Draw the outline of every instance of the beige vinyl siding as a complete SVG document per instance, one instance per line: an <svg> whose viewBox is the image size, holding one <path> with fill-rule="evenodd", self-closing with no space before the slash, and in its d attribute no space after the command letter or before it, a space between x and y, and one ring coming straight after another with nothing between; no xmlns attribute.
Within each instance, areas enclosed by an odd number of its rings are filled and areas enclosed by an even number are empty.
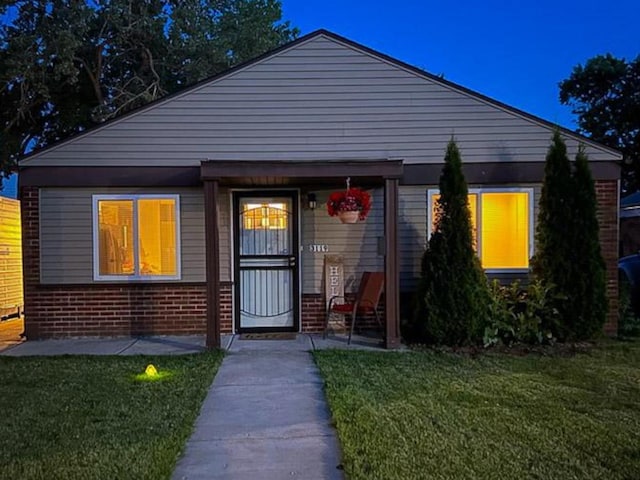
<svg viewBox="0 0 640 480"><path fill-rule="evenodd" d="M310 251L309 244L328 245L328 255L341 255L344 260L344 269L345 291L356 291L363 271L384 271L384 255L379 250L379 244L382 240L384 230L382 189L372 190L372 209L365 222L354 224L342 224L337 217L330 217L327 213L326 204L330 191L316 191L318 207L314 210L303 209L301 217L302 272L302 293L323 293L323 277L324 253Z"/></svg>
<svg viewBox="0 0 640 480"><path fill-rule="evenodd" d="M422 256L426 248L427 226L427 191L429 187L423 186L399 186L398 239L400 278L400 291L411 291L415 289L417 280L420 275L420 267Z"/></svg>
<svg viewBox="0 0 640 480"><path fill-rule="evenodd" d="M326 36L320 35L230 74L145 109L23 161L23 165L44 165L199 166L202 160L287 160L402 158L407 163L441 163L447 142L454 133L466 162L543 162L552 133L548 126L416 73ZM592 161L617 160L616 154L589 144L586 151ZM567 140L570 156L577 148L577 139L570 136Z"/></svg>
<svg viewBox="0 0 640 480"><path fill-rule="evenodd" d="M64 188L42 188L40 192L40 244L41 282L45 284L79 284L94 283L93 276L92 194L180 194L181 250L182 272L181 282L206 282L205 263L204 195L201 188L159 188L155 189L143 188L138 189L126 188L84 188L78 189ZM221 246L220 268L222 281L230 279L229 235L224 231L224 225L228 225L228 195L220 194L221 230L220 240Z"/></svg>
<svg viewBox="0 0 640 480"><path fill-rule="evenodd" d="M415 289L420 275L420 267L422 256L425 250L427 241L427 190L432 189L438 189L437 185L429 186L399 186L399 214L398 237L400 261L400 285L401 291L411 291ZM533 188L533 224L534 234L538 216L541 188L540 184L521 184L487 185L471 184L469 188L489 189L522 188ZM497 278L513 279L527 277L521 273L502 273L489 275Z"/></svg>
<svg viewBox="0 0 640 480"><path fill-rule="evenodd" d="M15 308L23 306L22 248L21 239L20 201L4 197L0 197L0 315L12 313Z"/></svg>

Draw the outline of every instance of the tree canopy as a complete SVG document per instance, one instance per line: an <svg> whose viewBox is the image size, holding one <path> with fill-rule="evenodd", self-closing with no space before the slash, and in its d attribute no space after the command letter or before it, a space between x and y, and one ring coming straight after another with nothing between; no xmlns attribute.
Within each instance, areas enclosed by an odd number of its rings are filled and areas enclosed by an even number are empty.
<svg viewBox="0 0 640 480"><path fill-rule="evenodd" d="M62 0L40 1L15 0L0 3L0 62L0 175L9 173L18 156L33 148L42 147L185 87L292 40L298 35L298 30L282 19L280 0Z"/></svg>
<svg viewBox="0 0 640 480"><path fill-rule="evenodd" d="M592 57L583 65L575 66L569 78L560 83L560 100L562 104L569 105L576 116L580 132L599 142L622 151L625 161L623 167L623 188L627 193L640 189L640 55L633 62L616 58L609 54Z"/></svg>

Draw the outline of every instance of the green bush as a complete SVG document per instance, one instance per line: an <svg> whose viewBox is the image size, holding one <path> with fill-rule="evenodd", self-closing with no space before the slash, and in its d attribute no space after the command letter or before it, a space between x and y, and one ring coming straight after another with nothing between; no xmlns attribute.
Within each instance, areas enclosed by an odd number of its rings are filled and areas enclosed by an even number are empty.
<svg viewBox="0 0 640 480"><path fill-rule="evenodd" d="M554 304L557 299L552 287L543 285L540 281L534 281L524 288L517 281L508 286L502 286L497 280L493 280L490 284L489 290L490 294L489 313L490 317L487 325L484 330L483 341L485 348L499 343L506 345L517 343L537 344L550 343L554 341L552 331L556 328L556 324L559 320L559 313Z"/></svg>
<svg viewBox="0 0 640 480"><path fill-rule="evenodd" d="M468 205L468 189L462 170L460 154L453 138L448 144L443 168L439 183L440 189L435 226L421 264L421 272L413 318L407 324L404 333L408 340L422 343L452 345L459 345L479 342L486 322L489 298L485 276L473 247L470 213Z"/></svg>

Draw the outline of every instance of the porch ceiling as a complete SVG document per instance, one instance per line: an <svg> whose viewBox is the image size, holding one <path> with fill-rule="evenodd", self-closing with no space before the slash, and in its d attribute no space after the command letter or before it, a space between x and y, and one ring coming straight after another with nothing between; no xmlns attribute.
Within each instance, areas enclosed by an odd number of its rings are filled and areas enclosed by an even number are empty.
<svg viewBox="0 0 640 480"><path fill-rule="evenodd" d="M345 176L357 180L358 186L382 185L385 179L400 179L403 174L403 160L380 159L382 160L333 160L311 161L219 161L209 160L201 163L201 180L218 180L221 185L250 186L284 186L288 185L303 186L316 186L323 185L330 186L343 184Z"/></svg>

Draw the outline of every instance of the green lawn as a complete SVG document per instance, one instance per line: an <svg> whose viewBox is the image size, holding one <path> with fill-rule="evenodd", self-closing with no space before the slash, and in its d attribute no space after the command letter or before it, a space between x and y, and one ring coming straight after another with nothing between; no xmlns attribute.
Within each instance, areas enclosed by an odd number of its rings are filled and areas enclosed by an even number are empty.
<svg viewBox="0 0 640 480"><path fill-rule="evenodd" d="M15 479L160 479L170 477L183 445L190 434L201 403L222 359L221 352L169 357L121 356L105 357L83 356L12 358L0 357L0 407L2 411L0 422L0 478ZM139 375L152 362L160 372L155 382Z"/></svg>
<svg viewBox="0 0 640 480"><path fill-rule="evenodd" d="M446 353L424 352L409 353L320 351L314 356L326 383L326 391L343 450L343 463L348 479L640 479L640 342L627 343L610 341L585 354L567 357L483 355L475 359Z"/></svg>

